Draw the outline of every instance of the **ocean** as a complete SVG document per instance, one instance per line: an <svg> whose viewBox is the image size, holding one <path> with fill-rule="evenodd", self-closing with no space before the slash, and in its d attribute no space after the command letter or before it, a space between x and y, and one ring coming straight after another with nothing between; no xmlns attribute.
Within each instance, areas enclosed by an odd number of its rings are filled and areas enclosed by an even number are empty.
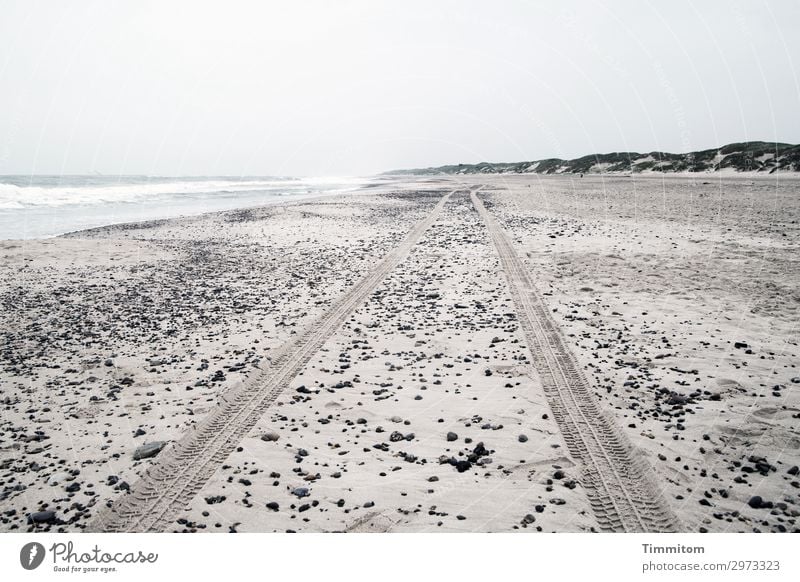
<svg viewBox="0 0 800 582"><path fill-rule="evenodd" d="M50 237L83 229L112 224L166 218L253 206L326 195L333 195L354 190L367 182L362 178L224 177L74 176L0 176L0 239L24 239Z"/></svg>

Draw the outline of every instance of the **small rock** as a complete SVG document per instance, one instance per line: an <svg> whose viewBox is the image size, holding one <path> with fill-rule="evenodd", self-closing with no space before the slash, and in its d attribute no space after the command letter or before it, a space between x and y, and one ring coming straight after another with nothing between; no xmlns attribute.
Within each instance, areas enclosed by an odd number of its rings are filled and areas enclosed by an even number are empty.
<svg viewBox="0 0 800 582"><path fill-rule="evenodd" d="M684 395L674 392L670 394L666 404L673 405L682 405L687 403L689 399Z"/></svg>
<svg viewBox="0 0 800 582"><path fill-rule="evenodd" d="M458 472L462 473L470 469L471 465L472 464L468 461L464 460L460 460L456 461L455 466Z"/></svg>
<svg viewBox="0 0 800 582"><path fill-rule="evenodd" d="M56 485L67 479L70 475L64 472L55 473L50 476L47 482L50 485Z"/></svg>
<svg viewBox="0 0 800 582"><path fill-rule="evenodd" d="M147 443L139 447L133 452L133 460L140 460L153 457L160 453L160 451L167 445L166 441L154 441L156 442Z"/></svg>
<svg viewBox="0 0 800 582"><path fill-rule="evenodd" d="M35 512L28 515L28 523L51 523L55 521L56 515L54 511L38 511L40 512Z"/></svg>
<svg viewBox="0 0 800 582"><path fill-rule="evenodd" d="M448 432L446 438L447 442L452 442L458 439L458 435L454 432Z"/></svg>

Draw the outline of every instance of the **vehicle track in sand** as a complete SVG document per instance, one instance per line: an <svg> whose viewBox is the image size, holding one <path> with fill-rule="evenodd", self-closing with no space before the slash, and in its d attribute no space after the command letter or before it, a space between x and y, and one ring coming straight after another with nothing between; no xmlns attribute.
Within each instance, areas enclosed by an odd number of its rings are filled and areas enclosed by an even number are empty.
<svg viewBox="0 0 800 582"><path fill-rule="evenodd" d="M166 530L173 522L176 514L185 508L281 393L329 338L394 268L403 261L423 234L437 219L444 205L454 192L444 195L427 216L416 224L401 243L391 251L324 314L295 338L280 348L269 364L265 364L255 377L247 380L245 384L222 395L220 405L180 439L163 450L141 478L131 486L130 492L117 499L110 507L104 507L88 526L89 531L114 532L157 532Z"/></svg>
<svg viewBox="0 0 800 582"><path fill-rule="evenodd" d="M612 417L602 410L550 312L539 295L528 271L515 251L509 238L495 218L489 214L477 194L478 188L473 188L470 194L474 207L485 222L506 277L527 344L554 416L572 456L581 463L583 470L583 484L601 530L616 532L680 532L680 524L655 482L651 467L638 454Z"/></svg>

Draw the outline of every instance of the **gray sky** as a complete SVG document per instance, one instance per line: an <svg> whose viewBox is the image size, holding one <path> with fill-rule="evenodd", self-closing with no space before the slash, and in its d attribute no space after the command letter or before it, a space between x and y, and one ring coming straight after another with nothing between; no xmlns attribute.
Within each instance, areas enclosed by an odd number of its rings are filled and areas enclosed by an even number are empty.
<svg viewBox="0 0 800 582"><path fill-rule="evenodd" d="M514 161L622 150L690 151L742 140L800 141L800 1L730 1L482 2L460 1L220 2L0 1L0 173L83 173L177 175L349 175L458 162Z"/></svg>

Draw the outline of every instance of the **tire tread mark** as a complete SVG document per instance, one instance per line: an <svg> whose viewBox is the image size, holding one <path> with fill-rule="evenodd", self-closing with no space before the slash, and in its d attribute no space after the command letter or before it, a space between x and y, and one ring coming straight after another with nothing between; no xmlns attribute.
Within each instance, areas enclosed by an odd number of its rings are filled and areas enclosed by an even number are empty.
<svg viewBox="0 0 800 582"><path fill-rule="evenodd" d="M546 396L570 452L581 463L583 470L583 484L599 526L603 531L673 532L680 531L680 524L655 482L651 468L634 449L615 421L600 407L561 332L538 293L529 273L515 251L511 242L497 221L488 212L477 194L478 188L472 190L470 195L474 206L486 225L506 277L533 363L540 376Z"/></svg>
<svg viewBox="0 0 800 582"><path fill-rule="evenodd" d="M443 207L454 191L444 195L426 217L416 223L399 245L393 249L365 275L321 317L275 352L269 364L260 366L256 375L240 386L220 393L220 405L173 444L165 448L141 478L130 488L130 492L99 512L88 526L89 531L112 532L162 532L171 525L176 514L185 508L291 381L348 317L408 254L427 229L436 221Z"/></svg>

